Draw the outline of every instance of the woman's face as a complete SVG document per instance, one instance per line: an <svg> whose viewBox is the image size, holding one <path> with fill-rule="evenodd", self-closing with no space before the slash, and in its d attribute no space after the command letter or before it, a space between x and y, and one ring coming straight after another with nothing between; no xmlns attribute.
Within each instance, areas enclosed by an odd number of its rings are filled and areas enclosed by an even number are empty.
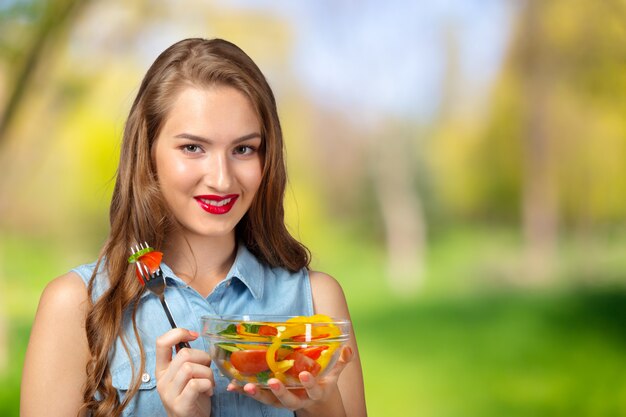
<svg viewBox="0 0 626 417"><path fill-rule="evenodd" d="M261 182L262 172L262 156L259 151L262 141L260 123L249 100L240 92L232 87L216 86L208 88L188 87L180 92L167 117L154 146L153 154L160 188L168 207L187 233L209 237L221 237L234 233L234 228L248 210Z"/></svg>

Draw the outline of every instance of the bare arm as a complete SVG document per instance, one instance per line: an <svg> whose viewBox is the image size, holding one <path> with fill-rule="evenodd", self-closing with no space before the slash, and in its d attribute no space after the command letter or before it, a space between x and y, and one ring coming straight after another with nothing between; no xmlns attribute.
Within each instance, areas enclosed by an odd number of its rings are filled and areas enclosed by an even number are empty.
<svg viewBox="0 0 626 417"><path fill-rule="evenodd" d="M339 376L338 385L341 399L347 416L352 417L361 417L367 415L366 409L363 378L361 365L356 340L353 331L348 344L354 355L352 359L346 366ZM320 314L324 314L336 318L345 318L350 319L349 311L343 290L340 285L335 279L328 275L320 272L311 272L310 276L315 313ZM302 417L306 414L302 412Z"/></svg>
<svg viewBox="0 0 626 417"><path fill-rule="evenodd" d="M49 416L70 417L77 416L82 402L82 391L86 378L86 365L89 355L85 329L85 321L88 296L85 284L75 273L68 273L52 281L43 292L32 329L26 355L22 378L20 408L21 417Z"/></svg>

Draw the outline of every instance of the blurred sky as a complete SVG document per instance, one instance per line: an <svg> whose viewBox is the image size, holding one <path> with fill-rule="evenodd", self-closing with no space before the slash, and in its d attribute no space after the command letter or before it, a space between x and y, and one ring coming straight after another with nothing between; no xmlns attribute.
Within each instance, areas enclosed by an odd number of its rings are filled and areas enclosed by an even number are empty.
<svg viewBox="0 0 626 417"><path fill-rule="evenodd" d="M197 11L214 6L234 10L242 10L277 16L290 24L292 36L289 59L292 72L313 101L331 110L344 113L348 118L354 115L358 123L375 122L378 115L406 118L428 122L437 112L441 99L441 89L446 72L446 33L453 30L456 35L458 54L455 71L460 78L454 101L472 108L485 103L490 83L498 72L511 31L515 7L513 0L430 0L426 1L392 0L384 2L372 0L326 0L304 1L282 0L217 0L212 2L190 1L183 8L176 0L163 0L158 4L169 9L172 18L144 25L134 50L147 67L165 47L193 33L199 36L210 36L203 14ZM125 20L133 24L123 3L100 2L100 12L91 14L97 20L83 26L83 30L90 32L89 40L77 53L84 58L99 53L99 48L94 48L94 39L113 29L100 23L109 22L121 29ZM268 73L267 65L260 63L263 70ZM74 40L80 46L81 36ZM265 36L258 33L259 40Z"/></svg>
<svg viewBox="0 0 626 417"><path fill-rule="evenodd" d="M402 117L427 119L435 114L441 97L442 78L445 73L445 31L450 24L457 30L459 45L459 72L472 90L464 93L473 94L483 92L498 71L510 32L512 13L512 2L499 0L460 0L426 1L394 0L383 2L372 0L355 1L341 0L294 1L286 0L237 0L221 2L244 8L258 8L286 16L296 29L292 63L296 74L302 78L302 84L316 101L340 111L357 108L360 118L364 113L372 117L381 112Z"/></svg>

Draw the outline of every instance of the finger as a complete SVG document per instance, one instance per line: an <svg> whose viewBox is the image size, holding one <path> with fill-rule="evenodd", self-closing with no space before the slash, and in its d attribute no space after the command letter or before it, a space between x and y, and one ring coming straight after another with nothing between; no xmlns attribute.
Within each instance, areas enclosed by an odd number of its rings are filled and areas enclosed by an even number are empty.
<svg viewBox="0 0 626 417"><path fill-rule="evenodd" d="M172 349L177 344L184 341L188 342L196 339L200 335L196 332L180 328L176 328L169 331L160 336L156 341L156 370L157 374L162 372L167 369L172 359Z"/></svg>
<svg viewBox="0 0 626 417"><path fill-rule="evenodd" d="M211 406L211 396L213 392L214 383L206 379L191 379L179 396L166 400L162 396L162 399L166 409L169 410L168 415L174 415L178 416L189 415L209 415Z"/></svg>
<svg viewBox="0 0 626 417"><path fill-rule="evenodd" d="M180 367L169 383L168 386L169 395L177 396L186 389L189 383L197 379L202 379L210 382L214 381L212 370L208 367L203 365L191 362L185 362Z"/></svg>
<svg viewBox="0 0 626 417"><path fill-rule="evenodd" d="M304 371L299 374L299 379L302 384L309 398L314 401L322 399L324 396L324 390L322 386L316 382L315 376L308 372Z"/></svg>
<svg viewBox="0 0 626 417"><path fill-rule="evenodd" d="M252 383L246 383L243 387L239 387L235 388L236 391L241 392L250 397L262 403L276 407L283 405L280 402L270 390L262 388Z"/></svg>
<svg viewBox="0 0 626 417"><path fill-rule="evenodd" d="M173 384L173 390L175 395L179 395L187 381L191 378L196 377L209 377L213 380L213 374L210 368L211 361L210 356L207 352L195 349L184 348L173 358L166 369L160 373L157 373L157 379L166 391L171 392L170 385Z"/></svg>
<svg viewBox="0 0 626 417"><path fill-rule="evenodd" d="M186 385L179 398L182 402L191 404L196 401L198 397L202 394L209 396L213 395L214 384L211 380L207 379L191 379Z"/></svg>
<svg viewBox="0 0 626 417"><path fill-rule="evenodd" d="M335 365L329 372L327 375L327 378L338 378L340 374L343 370L353 358L354 354L352 348L349 346L344 346L341 351L340 356Z"/></svg>
<svg viewBox="0 0 626 417"><path fill-rule="evenodd" d="M268 385L271 391L284 407L291 410L296 410L302 408L306 406L305 400L297 396L289 391L284 385L281 381L275 378L268 379Z"/></svg>
<svg viewBox="0 0 626 417"><path fill-rule="evenodd" d="M237 383L237 381L233 379L233 380L230 381L227 387L227 391L232 392L236 392L243 393L243 387Z"/></svg>
<svg viewBox="0 0 626 417"><path fill-rule="evenodd" d="M171 361L171 366L179 366L186 362L191 362L201 364L206 366L210 366L211 362L211 358L208 352L202 350L190 348L184 348L177 353Z"/></svg>
<svg viewBox="0 0 626 417"><path fill-rule="evenodd" d="M184 362L180 365L175 363L175 358L162 376L157 378L157 390L165 403L174 404L186 387L189 382L195 379L205 379L209 381L215 386L215 382L213 372L209 367L199 363L189 362Z"/></svg>

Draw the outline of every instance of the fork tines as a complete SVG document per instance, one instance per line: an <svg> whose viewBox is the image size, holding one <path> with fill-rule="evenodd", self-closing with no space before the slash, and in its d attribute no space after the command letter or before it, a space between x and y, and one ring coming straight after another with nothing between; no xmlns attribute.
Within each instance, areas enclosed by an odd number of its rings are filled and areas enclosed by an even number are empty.
<svg viewBox="0 0 626 417"><path fill-rule="evenodd" d="M139 260L136 260L136 267L144 282L144 284L146 283L158 275L161 271L160 267L156 270L154 274L151 273L148 267ZM130 248L131 254L135 254L142 250L149 248L148 242L144 242L136 245Z"/></svg>

